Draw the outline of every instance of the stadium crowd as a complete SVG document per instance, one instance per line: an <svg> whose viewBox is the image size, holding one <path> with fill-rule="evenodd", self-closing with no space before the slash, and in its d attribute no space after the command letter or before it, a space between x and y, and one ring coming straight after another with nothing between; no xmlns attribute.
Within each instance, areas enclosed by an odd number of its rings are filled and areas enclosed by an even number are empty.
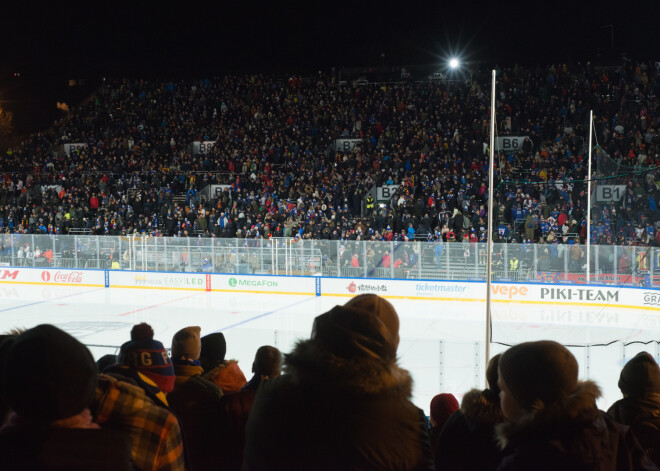
<svg viewBox="0 0 660 471"><path fill-rule="evenodd" d="M578 381L578 363L568 349L553 341L524 342L490 359L486 373L488 388L464 393L460 405L452 393L439 394L431 400L429 417L411 402L413 380L409 372L398 365L399 316L390 302L374 294L361 294L315 318L310 338L298 342L286 356L273 346L258 347L252 367L253 376L248 382L236 361L226 359L227 343L223 333L202 334L199 326L188 326L173 334L169 354L148 323L136 324L117 355L106 355L95 361L87 348L69 334L47 323L0 338L0 460L3 470L189 470L435 470L657 470L660 457L660 369L651 354L640 352L622 368L618 384L623 396L605 412L596 408L600 387L592 381Z"/></svg>
<svg viewBox="0 0 660 471"><path fill-rule="evenodd" d="M44 131L30 136L1 158L0 228L13 233L68 233L72 228L96 234L148 233L152 235L238 237L299 236L303 238L365 240L485 240L488 191L489 74L474 71L464 81L406 80L399 83L340 83L335 76L324 74L285 80L259 75L183 81L106 80L95 95ZM496 155L497 240L563 242L586 241L588 116L593 109L595 118L594 178L627 186L620 201L592 205L592 243L649 245L658 239L656 167L660 162L660 113L656 96L658 72L652 64L627 62L618 67L601 68L588 64L498 69L497 136L528 136L516 151ZM384 205L367 199L373 186L400 185L394 197ZM334 150L335 139L361 139L351 150ZM221 193L204 195L201 190L210 184L227 185ZM195 154L191 142L214 142L213 146ZM85 144L65 153L65 144Z"/></svg>

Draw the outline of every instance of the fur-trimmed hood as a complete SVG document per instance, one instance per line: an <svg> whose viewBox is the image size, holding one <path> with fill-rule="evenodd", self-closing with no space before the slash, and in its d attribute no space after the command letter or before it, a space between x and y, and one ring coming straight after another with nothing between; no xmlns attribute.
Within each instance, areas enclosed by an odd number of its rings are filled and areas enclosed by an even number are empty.
<svg viewBox="0 0 660 471"><path fill-rule="evenodd" d="M477 389L472 389L465 394L461 402L461 408L466 418L478 424L486 426L493 427L498 423L503 422L503 417L499 402L499 399L495 393L489 390L482 391Z"/></svg>
<svg viewBox="0 0 660 471"><path fill-rule="evenodd" d="M515 446L522 443L534 443L555 442L557 447L564 452L582 446L580 437L588 427L594 426L599 427L595 423L601 414L594 403L601 394L600 388L592 381L579 382L576 389L563 400L547 406L534 409L515 422L507 421L496 427L496 434L500 447L503 449L510 445ZM592 442L601 441L600 445L604 447L609 446L604 436Z"/></svg>
<svg viewBox="0 0 660 471"><path fill-rule="evenodd" d="M412 393L412 378L408 371L399 367L395 361L388 362L378 357L345 358L335 355L329 350L313 340L305 340L299 342L291 353L285 356L284 367L285 373L289 374L295 382L321 388L339 389L359 394L391 394L409 398Z"/></svg>

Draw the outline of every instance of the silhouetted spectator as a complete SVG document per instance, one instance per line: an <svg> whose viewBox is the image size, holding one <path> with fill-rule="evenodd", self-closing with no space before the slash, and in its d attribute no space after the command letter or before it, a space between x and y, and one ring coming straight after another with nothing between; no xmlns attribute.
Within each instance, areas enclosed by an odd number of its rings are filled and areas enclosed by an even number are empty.
<svg viewBox="0 0 660 471"><path fill-rule="evenodd" d="M624 366L621 372L618 385L625 398L616 401L609 409L608 414L618 422L630 426L642 446L646 450L653 461L660 467L660 369L651 355L646 352L640 352Z"/></svg>
<svg viewBox="0 0 660 471"><path fill-rule="evenodd" d="M204 377L220 387L224 393L234 392L238 391L245 385L247 381L236 360L225 360L226 350L226 341L224 336L221 332L216 332L202 337L201 341L202 345L200 361L204 372Z"/></svg>
<svg viewBox="0 0 660 471"><path fill-rule="evenodd" d="M495 470L503 455L497 443L495 436L495 426L504 420L500 407L498 379L498 367L500 355L495 355L488 363L486 374L488 389L482 390L472 389L465 394L461 402L461 408L449 418L442 429L436 433L431 432L433 443L436 466L437 470Z"/></svg>
<svg viewBox="0 0 660 471"><path fill-rule="evenodd" d="M220 403L223 393L219 387L201 376L203 372L199 359L201 349L200 326L182 328L173 336L171 354L174 370L176 376L174 389L167 396L171 410L176 414L183 432L185 453L187 458L189 471L201 471L215 469L222 469L223 458L216 450L226 438L222 433L222 424L219 420Z"/></svg>
<svg viewBox="0 0 660 471"><path fill-rule="evenodd" d="M410 402L412 380L409 373L396 365L396 352L399 341L399 319L392 305L376 295L361 295L315 318L311 339L299 342L293 351L285 357L285 375L266 382L259 390L247 423L244 470L316 469L321 470L354 469L386 470L418 470L434 468L423 412Z"/></svg>
<svg viewBox="0 0 660 471"><path fill-rule="evenodd" d="M16 337L6 340L3 344L2 372L0 382L0 393L12 411L0 432L0 468L9 471L40 470L133 470L131 463L131 443L129 435L115 430L103 429L95 422L89 408L92 403L97 380L96 366L89 350L77 340L65 332L51 325L43 324L28 330Z"/></svg>
<svg viewBox="0 0 660 471"><path fill-rule="evenodd" d="M507 422L498 426L498 435L501 445L511 447L512 453L504 458L497 469L501 471L522 470L572 470L595 469L638 470L658 470L641 447L629 427L617 423L597 409L595 401L600 395L600 390L596 384L590 381L578 381L578 365L574 356L564 346L552 341L538 341L519 344L503 353L499 363L499 377L501 408Z"/></svg>

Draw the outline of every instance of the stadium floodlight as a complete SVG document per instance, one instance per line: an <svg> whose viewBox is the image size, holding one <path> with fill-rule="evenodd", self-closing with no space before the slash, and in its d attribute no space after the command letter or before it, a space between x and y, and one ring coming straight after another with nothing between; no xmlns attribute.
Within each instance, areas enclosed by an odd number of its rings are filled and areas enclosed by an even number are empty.
<svg viewBox="0 0 660 471"><path fill-rule="evenodd" d="M459 67L460 63L459 59L454 57L449 60L449 66L450 68L455 70L456 69Z"/></svg>

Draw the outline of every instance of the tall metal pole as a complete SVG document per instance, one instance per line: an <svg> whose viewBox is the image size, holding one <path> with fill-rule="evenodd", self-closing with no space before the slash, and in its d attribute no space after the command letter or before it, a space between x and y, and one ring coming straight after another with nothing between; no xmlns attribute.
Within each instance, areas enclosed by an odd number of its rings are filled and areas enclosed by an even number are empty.
<svg viewBox="0 0 660 471"><path fill-rule="evenodd" d="M590 237L591 203L591 187L592 165L592 157L593 115L593 110L590 111L589 136L588 163L588 175L587 214L587 241L586 239L587 257L586 283L590 285Z"/></svg>
<svg viewBox="0 0 660 471"><path fill-rule="evenodd" d="M486 326L485 359L485 365L487 365L490 358L491 317L491 303L492 245L493 223L494 191L494 163L495 141L495 103L496 71L492 69L491 113L490 122L490 147L489 170L489 188L488 211L487 257L487 264L486 275L487 279L486 288Z"/></svg>

